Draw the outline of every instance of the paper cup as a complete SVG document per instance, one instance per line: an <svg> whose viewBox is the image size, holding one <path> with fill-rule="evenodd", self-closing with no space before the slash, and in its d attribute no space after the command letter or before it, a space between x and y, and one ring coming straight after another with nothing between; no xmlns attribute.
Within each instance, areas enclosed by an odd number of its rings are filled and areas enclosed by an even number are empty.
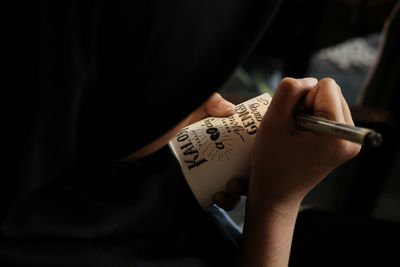
<svg viewBox="0 0 400 267"><path fill-rule="evenodd" d="M186 180L200 205L206 210L213 204L212 197L216 192L224 190L228 180L237 177L247 177L249 174L251 153L255 136L262 118L266 111L271 101L271 96L266 93L237 105L234 114L228 117L223 118L209 117L184 128L169 142L169 146L179 162Z"/></svg>

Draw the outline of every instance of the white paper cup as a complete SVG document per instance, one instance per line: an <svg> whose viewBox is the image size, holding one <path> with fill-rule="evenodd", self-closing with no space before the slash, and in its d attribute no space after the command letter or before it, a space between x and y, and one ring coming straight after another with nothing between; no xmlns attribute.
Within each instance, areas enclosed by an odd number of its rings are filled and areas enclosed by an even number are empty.
<svg viewBox="0 0 400 267"><path fill-rule="evenodd" d="M251 153L255 136L257 132L259 125L271 101L271 96L266 93L237 105L235 114L225 118L220 118L210 117L190 125L184 128L169 142L169 146L179 162L186 180L200 205L206 210L213 204L212 197L216 192L224 190L228 180L237 177L247 177L249 173Z"/></svg>

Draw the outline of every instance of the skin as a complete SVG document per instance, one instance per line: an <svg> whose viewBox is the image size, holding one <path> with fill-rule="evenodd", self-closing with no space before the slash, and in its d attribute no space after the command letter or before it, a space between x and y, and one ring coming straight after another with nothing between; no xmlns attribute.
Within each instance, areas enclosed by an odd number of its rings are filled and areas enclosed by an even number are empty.
<svg viewBox="0 0 400 267"><path fill-rule="evenodd" d="M145 157L155 152L164 146L184 127L200 120L210 116L217 117L226 117L232 115L235 111L235 105L223 98L220 94L215 92L199 107L196 109L183 120L170 130L155 140L144 147L117 161L130 161ZM243 179L234 178L227 186L227 190L222 192L217 192L214 196L214 202L222 208L226 210L231 210L235 208L240 201L241 195L245 193L248 181L242 181Z"/></svg>
<svg viewBox="0 0 400 267"><path fill-rule="evenodd" d="M285 78L280 84L263 119L256 137L252 163L252 171L249 183L248 194L241 252L240 266L288 266L290 251L295 223L301 202L308 193L332 170L358 154L360 150L360 145L344 140L299 129L295 124L294 115L300 107L312 114L336 121L353 125L351 114L338 85L331 79L323 79L319 81L310 78L301 80Z"/></svg>
<svg viewBox="0 0 400 267"><path fill-rule="evenodd" d="M296 112L301 111L342 123L354 125L349 108L341 92L340 88L333 79L327 78L319 81L313 78L298 79L284 78L279 85L275 93L268 110L264 116L256 136L252 157L250 177L246 178L233 177L227 184L226 191L215 193L214 198L215 202L223 208L228 210L234 208L239 201L241 195L247 195L245 219L238 266L254 267L271 266L288 266L294 228L300 205L306 195L323 179L334 169L359 153L361 145L333 137L313 133L297 127L294 119ZM174 128L150 144L126 157L122 160L132 160L149 155L166 144L181 128L208 116L230 116L234 111L234 105L224 99L216 92L208 100Z"/></svg>
<svg viewBox="0 0 400 267"><path fill-rule="evenodd" d="M186 126L205 118L209 116L220 117L226 117L232 115L235 111L235 105L230 102L226 100L218 93L213 93L204 104L203 104L195 110L173 128L149 144L142 148L134 152L121 160L133 160L145 157L155 152L168 143L180 130Z"/></svg>

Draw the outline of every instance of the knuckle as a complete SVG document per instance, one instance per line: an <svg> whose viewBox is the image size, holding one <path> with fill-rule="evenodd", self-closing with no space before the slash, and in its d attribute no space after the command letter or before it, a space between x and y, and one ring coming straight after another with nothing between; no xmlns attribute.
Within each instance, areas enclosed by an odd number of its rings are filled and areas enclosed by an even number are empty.
<svg viewBox="0 0 400 267"><path fill-rule="evenodd" d="M292 78L291 78L286 77L282 79L280 83L280 88L282 92L283 90L285 94L290 95L294 95L298 92L301 87L302 89L302 84L299 80Z"/></svg>
<svg viewBox="0 0 400 267"><path fill-rule="evenodd" d="M223 98L222 97L219 93L215 92L207 99L207 101L205 103L206 106L214 105L216 103L220 101L222 101Z"/></svg>
<svg viewBox="0 0 400 267"><path fill-rule="evenodd" d="M338 86L335 80L331 78L327 77L328 78L324 78L319 81L319 82L321 86L330 87L334 87L334 88L338 87Z"/></svg>
<svg viewBox="0 0 400 267"><path fill-rule="evenodd" d="M334 150L338 152L336 154L337 156L339 161L343 161L343 162L351 159L358 155L361 149L361 145L353 143L353 142L342 140L338 140L335 144Z"/></svg>
<svg viewBox="0 0 400 267"><path fill-rule="evenodd" d="M351 144L347 150L347 154L348 154L350 158L352 158L356 156L360 153L361 149L361 145L353 144Z"/></svg>

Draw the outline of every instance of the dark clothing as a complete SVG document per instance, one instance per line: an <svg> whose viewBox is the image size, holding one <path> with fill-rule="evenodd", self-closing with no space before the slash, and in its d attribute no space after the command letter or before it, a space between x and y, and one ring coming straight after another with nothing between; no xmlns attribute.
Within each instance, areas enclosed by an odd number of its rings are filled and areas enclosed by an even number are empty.
<svg viewBox="0 0 400 267"><path fill-rule="evenodd" d="M227 252L231 259L234 246L211 216L198 206L183 179L178 166L166 148L147 159L130 163L117 163L112 160L125 156L155 139L182 119L222 86L242 60L248 55L272 17L278 1L221 0L215 1L152 1L33 1L7 9L13 18L13 36L7 39L15 49L9 51L18 65L14 72L20 77L14 83L12 106L17 107L10 119L17 122L10 152L12 175L2 178L0 250L0 259L4 262L85 264L90 265L129 263L146 266L147 260L155 265L182 266L210 266L225 263Z"/></svg>
<svg viewBox="0 0 400 267"><path fill-rule="evenodd" d="M400 238L400 228L398 222L375 218L371 216L351 214L347 214L331 211L312 208L308 208L299 213L296 223L291 252L289 267L318 266L324 266L328 267L339 266L399 266L400 262L399 253L399 248L397 243Z"/></svg>
<svg viewBox="0 0 400 267"><path fill-rule="evenodd" d="M24 204L19 207L18 212L9 215L3 223L3 240L0 248L2 260L7 263L16 262L20 263L85 264L98 266L104 264L124 264L131 263L135 266L142 266L138 263L158 262L171 266L193 266L213 266L218 263L221 267L233 258L224 259L217 255L229 255L235 252L235 245L211 214L205 213L195 201L179 171L179 166L166 147L150 157L131 163L99 162L81 170L67 179L59 179L36 190Z"/></svg>

